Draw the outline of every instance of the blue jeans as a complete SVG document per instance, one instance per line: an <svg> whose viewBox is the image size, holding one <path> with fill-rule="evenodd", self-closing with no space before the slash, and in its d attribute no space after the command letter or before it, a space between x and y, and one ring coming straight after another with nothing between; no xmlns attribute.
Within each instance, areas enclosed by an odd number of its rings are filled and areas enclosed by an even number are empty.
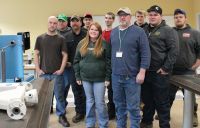
<svg viewBox="0 0 200 128"><path fill-rule="evenodd" d="M83 87L84 86L79 86L76 82L75 73L73 69L73 67L68 67L70 68L65 69L64 76L65 74L68 79L68 83L69 81L68 86L70 86L71 85L74 96L74 101L75 99L74 105L75 103L75 109L76 113L82 114L85 115L85 105L86 107L85 103L86 105L85 97L85 93Z"/></svg>
<svg viewBox="0 0 200 128"><path fill-rule="evenodd" d="M54 92L56 100L56 113L58 116L65 115L66 111L65 110L67 103L66 104L65 90L64 83L64 79L63 75L46 74L45 74L44 74L39 77L43 77L45 79L50 80L54 80Z"/></svg>
<svg viewBox="0 0 200 128"><path fill-rule="evenodd" d="M113 94L113 98L115 105L117 120L117 128L126 128L127 126L127 114L129 111L131 125L130 123L130 128L139 128L140 124L140 118L141 120L140 111L140 99L141 87L140 85L136 83L136 78L134 77L130 77L127 75L120 75L112 74L112 84Z"/></svg>
<svg viewBox="0 0 200 128"><path fill-rule="evenodd" d="M108 114L106 108L104 97L105 93L105 87L104 82L93 82L83 81L83 86L85 91L86 97L86 127L94 127L96 122L96 112L98 112L97 113L99 124L99 128L108 128L108 121L109 123ZM96 111L95 113L95 108L96 110Z"/></svg>
<svg viewBox="0 0 200 128"><path fill-rule="evenodd" d="M69 82L69 78L67 70L65 69L63 73L64 80L63 78L63 80L64 84L63 82L64 90L62 91L66 92L64 94L65 99L68 99L67 98L70 86ZM64 101L66 101L66 107L68 104L67 100Z"/></svg>

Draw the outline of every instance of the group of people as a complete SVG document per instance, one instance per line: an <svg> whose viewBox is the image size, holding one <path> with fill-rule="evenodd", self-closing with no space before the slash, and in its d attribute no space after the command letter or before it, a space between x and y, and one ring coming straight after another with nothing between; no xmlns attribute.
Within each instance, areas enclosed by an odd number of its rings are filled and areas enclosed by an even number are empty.
<svg viewBox="0 0 200 128"><path fill-rule="evenodd" d="M75 100L75 109L76 115L72 118L72 122L76 123L82 121L86 117L86 128L95 128L98 119L98 128L109 128L109 119L114 119L116 115L116 128L127 128L127 115L129 111L130 125L131 128L153 128L153 122L156 110L160 128L170 128L170 110L174 100L178 87L170 84L169 80L171 75L191 75L195 74L195 70L200 64L200 32L193 29L187 24L187 20L186 11L177 8L174 12L174 19L175 27L172 28L168 26L162 16L162 9L157 5L153 5L147 10L148 22L145 22L146 12L142 10L138 10L135 14L136 20L133 25L131 22L132 15L131 10L127 7L120 8L117 13L119 24L116 28L111 28L116 16L111 12L106 13L105 18L106 27L103 31L101 26L98 22L93 22L93 17L90 13L85 14L83 19L84 27L82 27L82 18L76 15L71 16L70 23L70 27L67 26L68 22L67 17L63 13L57 16L50 16L48 19L48 31L37 37L35 48L35 60L36 70L39 76L49 80L54 80L54 92L56 100L56 113L59 117L58 122L65 127L71 127L66 117L67 97L70 85L71 85ZM194 126L198 126L197 113L197 104L195 104L194 119ZM107 107L104 99L106 86L108 89L108 100ZM142 110L142 118L140 112L140 102L144 103Z"/></svg>

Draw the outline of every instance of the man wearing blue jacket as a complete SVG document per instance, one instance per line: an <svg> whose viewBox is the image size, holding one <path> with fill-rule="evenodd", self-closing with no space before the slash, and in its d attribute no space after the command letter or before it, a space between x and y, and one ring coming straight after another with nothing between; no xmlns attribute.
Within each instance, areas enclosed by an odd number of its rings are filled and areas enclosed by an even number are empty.
<svg viewBox="0 0 200 128"><path fill-rule="evenodd" d="M146 35L143 29L137 26L131 24L131 12L129 8L125 7L119 9L117 13L119 17L119 21L120 25L112 30L111 35L111 43L112 51L111 56L112 56L111 60L112 66L112 79L113 99L115 104L117 120L117 128L127 128L127 110L130 115L131 128L139 128L140 122L140 94L141 88L140 84L142 84L144 80L146 69L150 68L149 67L150 61L150 50L148 40Z"/></svg>

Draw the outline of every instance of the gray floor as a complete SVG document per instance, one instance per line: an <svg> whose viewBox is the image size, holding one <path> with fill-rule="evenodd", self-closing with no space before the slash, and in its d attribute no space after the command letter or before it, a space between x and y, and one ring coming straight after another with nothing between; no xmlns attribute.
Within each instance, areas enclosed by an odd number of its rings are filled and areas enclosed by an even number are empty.
<svg viewBox="0 0 200 128"><path fill-rule="evenodd" d="M170 125L171 123L171 128L182 128L183 110L183 99L182 101L183 96L181 92L182 91L179 91L176 96L176 99L172 108L171 113L171 120ZM85 128L85 122L83 121L81 122L76 124L72 123L72 118L75 114L74 109L73 99L73 95L71 91L70 89L70 91L67 99L69 103L69 104L67 108L67 112L66 117L67 117L69 122L70 122L71 128ZM52 128L62 128L62 127L58 122L58 118L55 113L55 109L54 109L54 113L50 115L49 127ZM116 122L115 120L111 120L110 122L109 120L109 128L116 128ZM154 128L159 128L157 119L153 121ZM198 95L197 98L197 102L200 106L200 97ZM198 109L199 121L200 123L200 107ZM107 93L106 95L106 102L107 100ZM55 108L55 100L54 102L54 106ZM128 122L127 121L129 127L129 120ZM200 128L200 125L199 127L196 128Z"/></svg>
<svg viewBox="0 0 200 128"><path fill-rule="evenodd" d="M179 99L178 99L176 100L175 100L171 113L171 128L181 128L182 126L183 110L183 100ZM83 120L82 122L75 124L71 122L72 118L75 114L74 109L74 107L68 107L67 109L67 113L66 115L71 125L71 128L84 128L85 126L85 124ZM52 113L50 117L49 128L62 128L62 126L58 123L58 119L55 113L55 109L53 115ZM115 128L116 126L116 122L117 121L113 120L109 122L109 128ZM154 122L154 128L159 128L158 123L158 122L156 119ZM200 107L198 109L199 121L200 123ZM197 101L198 103L200 105L200 101L199 97ZM129 125L129 120L128 122L128 127ZM200 126L198 127L199 128L200 128Z"/></svg>

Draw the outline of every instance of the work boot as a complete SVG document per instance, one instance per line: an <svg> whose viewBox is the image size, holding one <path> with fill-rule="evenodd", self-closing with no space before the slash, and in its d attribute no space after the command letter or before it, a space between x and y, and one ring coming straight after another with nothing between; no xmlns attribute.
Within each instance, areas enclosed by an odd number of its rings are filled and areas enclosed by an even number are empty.
<svg viewBox="0 0 200 128"><path fill-rule="evenodd" d="M70 127L70 124L65 116L66 115L61 115L63 116L59 116L59 123L64 127Z"/></svg>
<svg viewBox="0 0 200 128"><path fill-rule="evenodd" d="M198 117L197 113L194 113L193 118L193 127L198 127Z"/></svg>
<svg viewBox="0 0 200 128"><path fill-rule="evenodd" d="M146 124L141 122L140 124L140 128L153 128L153 124Z"/></svg>
<svg viewBox="0 0 200 128"><path fill-rule="evenodd" d="M75 123L77 123L83 120L85 116L84 114L75 113L77 114L72 118L72 122Z"/></svg>

